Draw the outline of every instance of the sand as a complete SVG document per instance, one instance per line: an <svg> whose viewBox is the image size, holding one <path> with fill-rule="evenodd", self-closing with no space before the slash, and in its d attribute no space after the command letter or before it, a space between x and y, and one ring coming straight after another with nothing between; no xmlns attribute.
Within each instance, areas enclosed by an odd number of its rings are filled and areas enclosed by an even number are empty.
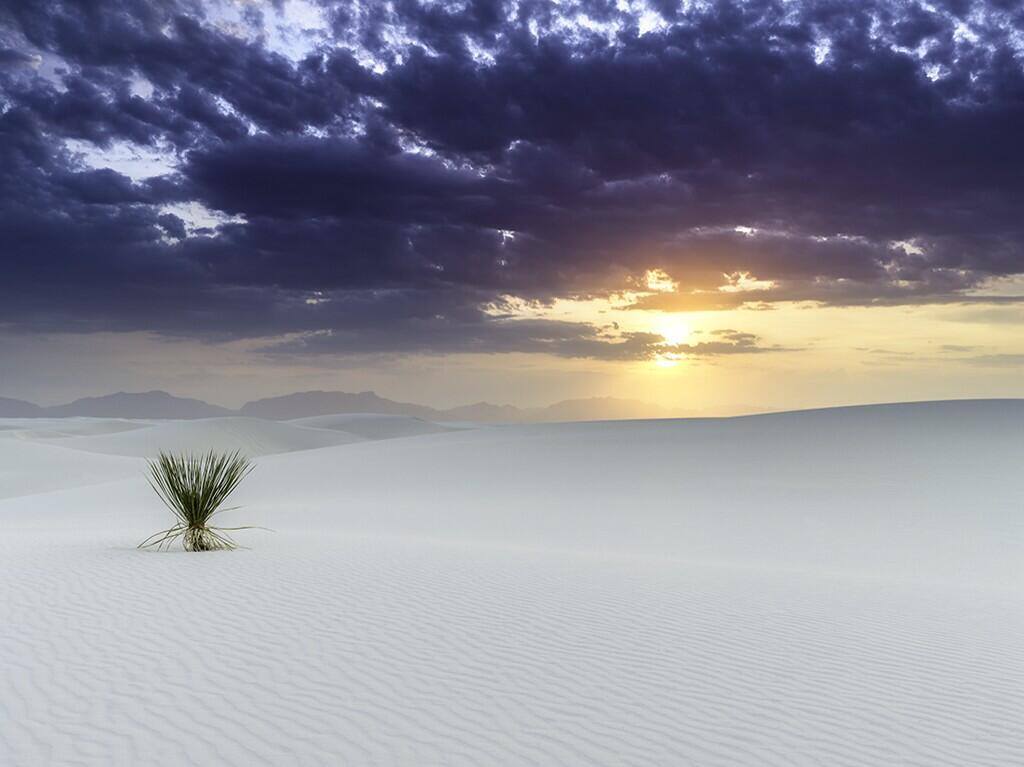
<svg viewBox="0 0 1024 767"><path fill-rule="evenodd" d="M262 458L238 494L232 520L276 529L238 533L250 550L211 554L138 552L133 545L170 520L142 479L136 428L102 438L123 443L117 456L90 452L92 438L0 438L0 457L21 456L0 478L0 690L0 763L16 765L545 764L620 765L1004 765L1024 763L1024 512L1024 418L1021 411L953 406L794 414L726 420L681 420L495 427L321 446L304 425ZM199 448L224 430L212 418L176 428ZM12 493L23 473L37 479Z"/></svg>
<svg viewBox="0 0 1024 767"><path fill-rule="evenodd" d="M55 441L56 444L84 451L119 455L152 456L159 450L182 451L215 449L225 451L239 450L252 457L350 443L362 438L342 432L310 428L247 417L218 417L206 419L157 422L126 433L80 436Z"/></svg>
<svg viewBox="0 0 1024 767"><path fill-rule="evenodd" d="M292 420L287 423L300 426L341 431L368 439L385 439L447 432L455 428L414 417L401 415L356 413L308 417Z"/></svg>

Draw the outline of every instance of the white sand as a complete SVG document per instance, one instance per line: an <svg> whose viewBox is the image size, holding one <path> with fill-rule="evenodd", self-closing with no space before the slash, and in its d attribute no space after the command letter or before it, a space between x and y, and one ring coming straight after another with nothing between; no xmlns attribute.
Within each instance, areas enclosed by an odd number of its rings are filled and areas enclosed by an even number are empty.
<svg viewBox="0 0 1024 767"><path fill-rule="evenodd" d="M374 414L356 413L306 417L287 422L299 426L342 431L369 439L383 439L439 433L451 431L450 427L410 416L385 414Z"/></svg>
<svg viewBox="0 0 1024 767"><path fill-rule="evenodd" d="M14 437L34 440L111 434L145 428L153 423L148 421L78 417L48 418L0 419L0 437Z"/></svg>
<svg viewBox="0 0 1024 767"><path fill-rule="evenodd" d="M154 455L160 450L181 451L214 449L227 451L240 450L251 457L344 444L362 440L360 436L337 431L306 428L301 426L247 417L218 417L205 419L156 422L126 433L79 436L52 441L54 444L91 452L145 457Z"/></svg>
<svg viewBox="0 0 1024 767"><path fill-rule="evenodd" d="M0 443L47 450L18 458L23 471L87 474L97 459L95 484L7 498L0 506L0 765L542 764L615 765L1007 765L1024 763L1024 419L1019 412L962 411L962 406L705 421L656 421L487 428L293 451L260 458L229 519L276 528L238 534L252 550L212 554L137 552L132 545L170 520L139 475L142 461L5 438ZM0 473L0 496L13 479ZM210 437L200 421L194 438Z"/></svg>
<svg viewBox="0 0 1024 767"><path fill-rule="evenodd" d="M30 495L79 486L101 483L138 476L141 465L134 460L111 456L88 454L45 443L30 442L22 439L0 437L0 498ZM0 526L6 526L8 518L0 516Z"/></svg>

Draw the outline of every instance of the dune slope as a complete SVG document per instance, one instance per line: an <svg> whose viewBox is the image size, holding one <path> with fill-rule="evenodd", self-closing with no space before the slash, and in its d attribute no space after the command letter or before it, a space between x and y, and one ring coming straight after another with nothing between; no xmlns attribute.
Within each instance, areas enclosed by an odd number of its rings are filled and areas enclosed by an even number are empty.
<svg viewBox="0 0 1024 767"><path fill-rule="evenodd" d="M48 492L75 487L109 482L139 476L142 470L141 464L133 459L114 456L84 454L52 444L53 440L40 443L7 436L0 430L0 499Z"/></svg>
<svg viewBox="0 0 1024 767"><path fill-rule="evenodd" d="M447 432L454 429L435 423L411 416L380 414L346 413L331 415L306 417L287 422L302 427L336 430L369 439L385 439Z"/></svg>
<svg viewBox="0 0 1024 767"><path fill-rule="evenodd" d="M276 528L238 534L252 550L210 555L137 552L134 543L166 522L166 514L139 478L12 498L0 502L0 606L0 721L0 762L7 764L229 764L1002 765L1024 763L1024 614L1021 597L1024 527L1020 413L945 418L941 409L926 416L909 408L882 418L792 414L730 420L629 422L494 428L344 445L262 457L236 500L244 506L229 519Z"/></svg>
<svg viewBox="0 0 1024 767"><path fill-rule="evenodd" d="M14 437L31 440L40 440L112 434L144 428L151 422L100 418L38 418L20 419L6 418L0 419L0 437Z"/></svg>
<svg viewBox="0 0 1024 767"><path fill-rule="evenodd" d="M89 452L146 457L154 457L159 450L172 451L189 451L214 449L224 451L238 450L249 456L258 456L344 444L359 441L360 437L343 433L245 417L219 417L203 419L156 422L143 428L121 433L72 437L68 439L54 440L54 444Z"/></svg>

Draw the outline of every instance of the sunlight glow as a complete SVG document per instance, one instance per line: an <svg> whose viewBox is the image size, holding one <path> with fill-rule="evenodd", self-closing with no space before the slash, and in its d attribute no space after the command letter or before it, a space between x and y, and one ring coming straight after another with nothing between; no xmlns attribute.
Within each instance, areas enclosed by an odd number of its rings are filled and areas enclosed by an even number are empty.
<svg viewBox="0 0 1024 767"><path fill-rule="evenodd" d="M728 283L717 288L720 292L729 293L751 292L772 290L775 286L775 282L770 280L759 280L748 272L736 272L723 275Z"/></svg>
<svg viewBox="0 0 1024 767"><path fill-rule="evenodd" d="M690 335L691 329L689 324L683 315L666 313L656 317L653 331L663 337L665 345L675 346L684 343Z"/></svg>
<svg viewBox="0 0 1024 767"><path fill-rule="evenodd" d="M651 292L669 293L677 291L678 283L671 278L671 276L661 269L647 270L644 276L644 285Z"/></svg>
<svg viewBox="0 0 1024 767"><path fill-rule="evenodd" d="M655 365L660 368L672 368L677 366L682 358L682 355L672 354L659 354L654 359Z"/></svg>

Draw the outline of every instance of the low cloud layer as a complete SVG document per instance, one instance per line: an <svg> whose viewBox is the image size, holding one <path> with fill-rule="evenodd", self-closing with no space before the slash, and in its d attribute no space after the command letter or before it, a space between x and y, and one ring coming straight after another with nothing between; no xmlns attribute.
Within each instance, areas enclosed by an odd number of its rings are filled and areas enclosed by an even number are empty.
<svg viewBox="0 0 1024 767"><path fill-rule="evenodd" d="M9 4L0 10L0 325L14 332L144 331L205 340L286 336L268 347L278 354L533 351L598 360L645 359L667 351L696 357L772 350L742 329L674 349L653 333L612 333L585 323L499 317L487 308L507 297L539 302L620 292L649 270L662 270L678 287L638 298L638 307L678 311L791 301L860 305L960 301L989 279L1023 273L1024 123L1024 13L1015 2L959 0L843 3L827 0L714 3L685 10L670 2L620 3L588 0L560 4L486 1L246 5L126 0L99 8L88 2Z"/></svg>

